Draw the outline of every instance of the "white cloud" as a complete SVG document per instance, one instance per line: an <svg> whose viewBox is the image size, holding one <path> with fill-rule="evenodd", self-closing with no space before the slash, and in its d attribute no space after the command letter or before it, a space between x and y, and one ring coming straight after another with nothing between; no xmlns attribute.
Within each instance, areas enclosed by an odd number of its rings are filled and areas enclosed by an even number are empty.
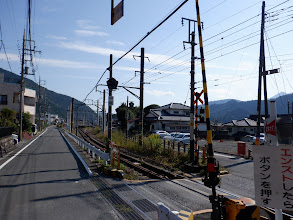
<svg viewBox="0 0 293 220"><path fill-rule="evenodd" d="M38 58L36 59L39 64L42 64L50 66L65 68L70 68L87 69L91 69L104 68L95 64L86 62L81 62L66 60L48 59Z"/></svg>
<svg viewBox="0 0 293 220"><path fill-rule="evenodd" d="M102 37L110 35L109 34L104 32L100 32L88 30L77 30L73 31L78 35L83 36L98 36Z"/></svg>
<svg viewBox="0 0 293 220"><path fill-rule="evenodd" d="M167 91L153 90L146 90L146 94L147 93L154 96L175 96L175 93L171 91Z"/></svg>
<svg viewBox="0 0 293 220"><path fill-rule="evenodd" d="M47 35L46 38L58 40L67 40L67 38L62 36L51 35Z"/></svg>
<svg viewBox="0 0 293 220"><path fill-rule="evenodd" d="M97 54L101 55L108 56L111 54L112 54L117 57L122 56L125 52L123 51L115 50L107 48L105 48L89 45L82 43L75 43L63 42L58 45L62 48L68 49L81 51L84 52ZM133 59L132 56L131 59Z"/></svg>
<svg viewBox="0 0 293 220"><path fill-rule="evenodd" d="M8 53L7 56L9 61L13 61L14 63L14 61L19 62L20 60L20 59L19 55L15 54L12 54ZM6 62L7 59L5 54L1 53L0 55L0 59L3 60L5 60Z"/></svg>
<svg viewBox="0 0 293 220"><path fill-rule="evenodd" d="M77 79L90 80L96 80L99 78L95 77L83 76L67 75L62 75L63 78L73 78Z"/></svg>
<svg viewBox="0 0 293 220"><path fill-rule="evenodd" d="M90 20L76 20L76 23L79 28L87 30L96 30L100 28L99 26L92 24L94 23Z"/></svg>
<svg viewBox="0 0 293 220"><path fill-rule="evenodd" d="M120 46L124 46L126 45L122 42L117 41L113 41L107 40L106 43L111 44L112 44Z"/></svg>
<svg viewBox="0 0 293 220"><path fill-rule="evenodd" d="M116 50L108 48L104 48L87 44L82 42L63 42L58 45L62 48L81 51L89 53L92 53L101 55L108 56L112 53L114 57L120 57L125 54L125 51L120 50ZM186 67L190 67L190 65L189 61L177 60L170 57L171 56L156 54L147 54L144 56L149 57L151 63L155 65L160 64L168 59L168 61L163 63L165 64L163 65L170 66L174 66L174 68L180 68L179 71L183 69L182 68ZM138 53L134 53L130 52L129 54L124 57L124 59L133 60L133 55L139 55ZM153 69L155 70L153 71L159 72L160 70ZM162 73L168 71L161 71ZM173 71L171 72L175 72L177 71Z"/></svg>

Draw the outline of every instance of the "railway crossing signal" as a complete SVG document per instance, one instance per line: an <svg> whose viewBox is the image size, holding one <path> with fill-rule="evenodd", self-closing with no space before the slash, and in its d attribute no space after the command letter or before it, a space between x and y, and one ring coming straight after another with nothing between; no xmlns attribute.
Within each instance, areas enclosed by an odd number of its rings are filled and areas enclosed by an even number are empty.
<svg viewBox="0 0 293 220"><path fill-rule="evenodd" d="M108 88L112 90L117 89L118 83L118 81L114 78L110 78L107 82L107 84Z"/></svg>

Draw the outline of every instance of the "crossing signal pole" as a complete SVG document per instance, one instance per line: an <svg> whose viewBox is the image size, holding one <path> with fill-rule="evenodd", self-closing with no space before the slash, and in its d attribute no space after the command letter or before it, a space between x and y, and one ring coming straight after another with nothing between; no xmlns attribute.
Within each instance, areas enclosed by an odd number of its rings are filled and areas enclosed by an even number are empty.
<svg viewBox="0 0 293 220"><path fill-rule="evenodd" d="M216 192L216 187L219 183L219 167L214 156L213 148L212 143L212 134L210 118L210 113L208 100L207 87L205 68L205 62L202 37L201 24L199 6L198 0L196 0L197 23L200 48L200 53L202 73L203 85L204 96L206 121L207 130L208 158L207 172L203 180L204 184L212 189L212 195L210 196L210 200L212 204L212 208L213 210L212 214L211 219L215 220L217 219L221 219L223 216L221 205L221 197L217 197Z"/></svg>

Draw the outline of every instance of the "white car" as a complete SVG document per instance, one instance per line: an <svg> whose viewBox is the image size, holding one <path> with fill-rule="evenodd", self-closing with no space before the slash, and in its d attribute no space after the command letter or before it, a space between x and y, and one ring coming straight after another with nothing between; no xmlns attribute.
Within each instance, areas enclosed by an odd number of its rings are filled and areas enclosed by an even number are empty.
<svg viewBox="0 0 293 220"><path fill-rule="evenodd" d="M265 142L265 134L264 133L260 133L259 145L260 144L264 144ZM253 144L257 143L256 142L256 137L253 137Z"/></svg>
<svg viewBox="0 0 293 220"><path fill-rule="evenodd" d="M164 140L172 140L175 136L175 135L180 133L177 132L171 132L170 134L163 137Z"/></svg>
<svg viewBox="0 0 293 220"><path fill-rule="evenodd" d="M165 131L159 130L152 132L157 135L161 138L162 138L167 135L169 135L169 133Z"/></svg>
<svg viewBox="0 0 293 220"><path fill-rule="evenodd" d="M179 142L183 140L183 139L190 138L190 134L188 133L182 133L178 135L178 136L174 138L174 142L175 141Z"/></svg>

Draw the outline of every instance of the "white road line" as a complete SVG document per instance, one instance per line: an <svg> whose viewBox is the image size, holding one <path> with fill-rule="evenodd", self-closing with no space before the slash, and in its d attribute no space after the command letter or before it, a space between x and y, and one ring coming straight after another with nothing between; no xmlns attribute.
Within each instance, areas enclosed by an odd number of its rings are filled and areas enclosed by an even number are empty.
<svg viewBox="0 0 293 220"><path fill-rule="evenodd" d="M220 156L230 158L236 158L236 156L228 155L216 153L213 154L216 156Z"/></svg>
<svg viewBox="0 0 293 220"><path fill-rule="evenodd" d="M32 141L27 145L19 151L12 157L0 166L0 170L3 168L16 157L23 151L33 143L41 136L47 131L47 129L35 139Z"/></svg>

